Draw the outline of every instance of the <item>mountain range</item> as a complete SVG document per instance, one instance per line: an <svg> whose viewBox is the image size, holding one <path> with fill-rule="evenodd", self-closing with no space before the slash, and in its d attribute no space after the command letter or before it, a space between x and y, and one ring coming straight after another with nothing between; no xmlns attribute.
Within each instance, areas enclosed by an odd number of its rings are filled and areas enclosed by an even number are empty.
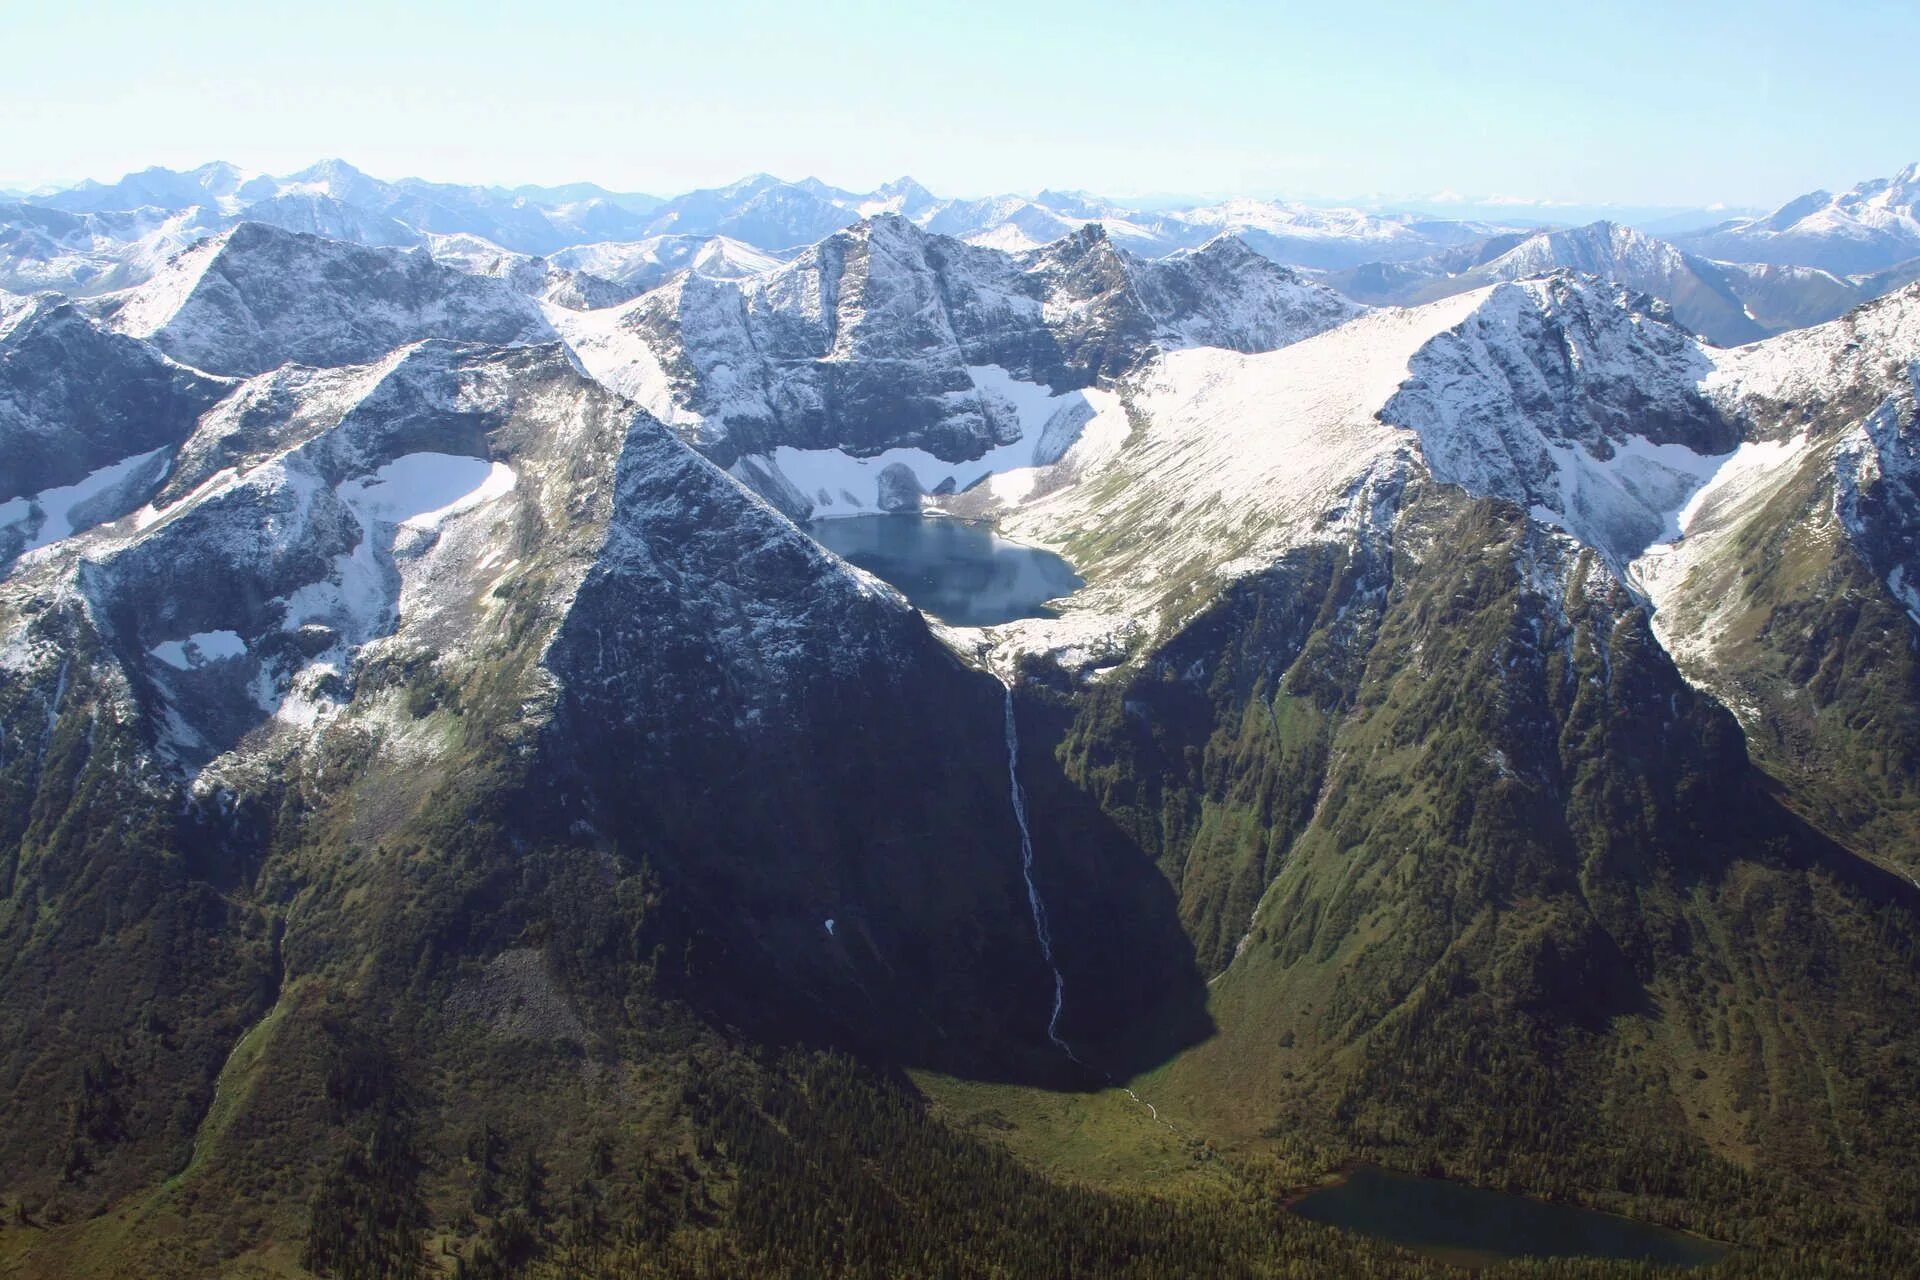
<svg viewBox="0 0 1920 1280"><path fill-rule="evenodd" d="M1920 1269L1920 493L1920 283L1902 280L1895 216L1911 173L1757 232L1744 222L1669 244L1627 227L1501 228L1243 203L1143 214L1077 193L955 203L904 180L864 195L762 177L665 201L604 191L380 183L334 161L289 177L162 169L9 207L0 335L0 949L0 1275L1444 1275L1447 1263L1302 1220L1285 1201L1358 1162L1628 1214L1721 1241L1730 1276L1901 1275ZM812 538L809 520L961 517L1066 559L1078 586L1012 622L954 626ZM1605 1262L1514 1262L1515 1275L1611 1275Z"/></svg>
<svg viewBox="0 0 1920 1280"><path fill-rule="evenodd" d="M1515 280L1562 268L1620 281L1670 302L1680 322L1718 346L1737 346L1765 336L1833 319L1861 304L1920 278L1920 256L1912 256L1875 272L1844 276L1817 267L1714 260L1624 226L1605 221L1578 228L1496 236L1464 249L1406 263L1374 263L1329 275L1325 282L1353 298L1371 304L1408 304L1461 292L1499 280ZM1834 254L1810 247L1807 259L1833 260Z"/></svg>
<svg viewBox="0 0 1920 1280"><path fill-rule="evenodd" d="M204 211L206 217L244 214L258 221L336 216L343 207L368 218L398 220L422 233L478 235L517 252L540 254L579 244L676 236L724 236L767 250L799 248L866 217L893 212L938 233L1012 249L1038 247L1090 221L1100 221L1127 246L1156 254L1197 245L1226 227L1245 228L1265 242L1334 264L1364 244L1380 255L1397 257L1472 238L1480 224L1255 201L1156 212L1136 211L1082 192L1042 191L1032 198L1006 195L977 199L940 199L907 176L860 194L810 179L791 183L764 173L668 199L609 191L589 183L552 188L471 187L406 179L390 183L372 178L342 161L330 159L282 178L247 173L218 162L185 172L149 169L110 185L90 183L35 198L34 205L73 214Z"/></svg>
<svg viewBox="0 0 1920 1280"><path fill-rule="evenodd" d="M1837 196L1819 190L1792 200L1767 217L1737 220L1678 237L1683 246L1732 261L1816 267L1837 273L1868 273L1887 269L1920 256L1920 164L1910 164L1892 178L1866 181Z"/></svg>
<svg viewBox="0 0 1920 1280"><path fill-rule="evenodd" d="M593 184L506 188L374 179L337 159L282 177L247 173L221 162L182 172L151 168L111 184L89 183L0 206L0 287L18 292L49 288L74 296L111 292L142 282L172 254L243 219L376 246L420 248L466 269L513 275L529 293L593 310L653 289L687 266L706 276L761 273L861 219L890 213L937 234L1015 252L1041 247L1091 224L1138 257L1161 258L1228 234L1279 264L1319 274L1356 302L1403 305L1558 266L1623 279L1673 304L1682 322L1721 346L1827 320L1920 276L1920 193L1910 168L1893 178L1862 183L1842 196L1810 192L1765 218L1744 218L1663 238L1604 220L1578 229L1511 225L1250 200L1177 208L1132 208L1081 192L1042 191L1036 195L942 200L908 177L859 194L810 179L791 183L763 174L669 199L611 191Z"/></svg>

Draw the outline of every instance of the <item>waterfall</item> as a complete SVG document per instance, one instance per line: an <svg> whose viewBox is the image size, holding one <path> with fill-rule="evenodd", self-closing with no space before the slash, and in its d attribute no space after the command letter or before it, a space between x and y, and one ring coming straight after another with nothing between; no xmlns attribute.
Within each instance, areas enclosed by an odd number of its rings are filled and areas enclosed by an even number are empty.
<svg viewBox="0 0 1920 1280"><path fill-rule="evenodd" d="M1048 1039L1078 1066L1099 1072L1111 1085L1115 1082L1111 1073L1093 1067L1078 1056L1059 1032L1064 1000L1064 978L1054 958L1045 907L1034 878L1034 853L1026 806L1026 798L1018 777L1019 748L1012 686L1010 681L1005 683L1004 732L1008 764L1011 804L1020 835L1022 869L1037 941L1053 980L1053 1001L1047 1028ZM1176 1135L1185 1136L1179 1128L1160 1116L1156 1107L1129 1087L1121 1086L1126 1096L1146 1111L1153 1121Z"/></svg>
<svg viewBox="0 0 1920 1280"><path fill-rule="evenodd" d="M1054 958L1045 908L1034 878L1034 850L1029 826L1024 792L1018 778L1018 742L1012 686L1009 682L1005 687L1004 732L1008 763L1011 802L1020 835L1022 868L1030 908L1039 947L1053 978L1053 1002L1047 1030L1049 1040L1076 1063L1080 1061L1058 1030L1064 1002L1064 979Z"/></svg>

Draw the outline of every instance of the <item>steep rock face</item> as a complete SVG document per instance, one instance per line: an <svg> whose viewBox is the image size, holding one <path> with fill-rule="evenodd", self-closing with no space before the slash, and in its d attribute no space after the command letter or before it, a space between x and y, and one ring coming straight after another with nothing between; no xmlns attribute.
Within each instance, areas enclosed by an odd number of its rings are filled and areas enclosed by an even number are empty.
<svg viewBox="0 0 1920 1280"><path fill-rule="evenodd" d="M645 1065L659 998L756 1035L843 1043L949 1070L1063 1081L1078 1071L1045 1042L1050 981L1032 932L1009 796L1001 686L958 662L896 594L833 558L654 421L580 376L560 349L426 342L364 367L279 369L251 379L198 421L161 493L135 518L73 537L0 586L0 781L7 799L0 940L9 974L4 1013L27 1032L0 1057L11 1091L3 1154L11 1184L91 1207L185 1168L193 1186L257 1166L264 1152L243 1135L273 1125L322 1150L348 1121L318 1105L337 1043L436 1071L449 1101L499 1087L472 1022L502 952L534 946L558 1053L619 1045ZM1201 996L1162 884L1120 844L1056 816L1035 824L1040 840L1061 839L1089 912L1130 924L1080 1025L1117 1021L1144 1003L1180 1005L1191 1028ZM44 1095L70 1100L87 1121L76 1137L58 1109L20 1110ZM301 1167L284 1204L307 1203L313 1170ZM113 983L114 1000L84 1000L93 980ZM1034 786L1050 785L1044 755L1027 767Z"/></svg>
<svg viewBox="0 0 1920 1280"><path fill-rule="evenodd" d="M1546 281L1496 287L1466 323L1430 343L1410 365L1411 376L1382 410L1382 419L1415 430L1436 477L1525 505L1623 564L1657 538L1703 477L1705 457L1732 450L1739 430L1718 411L1699 386L1712 367L1709 359L1659 304L1620 289L1557 276Z"/></svg>
<svg viewBox="0 0 1920 1280"><path fill-rule="evenodd" d="M829 238L777 272L727 281L694 272L646 297L616 323L627 345L611 342L582 356L602 379L645 397L649 389L695 423L700 446L723 465L782 446L870 454L889 447L918 448L946 461L964 461L1022 436L1016 413L979 390L978 368L994 365L1015 380L1065 392L1115 378L1159 348L1204 342L1248 350L1268 349L1331 327L1357 313L1352 305L1226 240L1190 256L1147 265L1117 250L1097 226L1020 259L924 233L898 217L880 217Z"/></svg>
<svg viewBox="0 0 1920 1280"><path fill-rule="evenodd" d="M629 440L616 479L609 537L544 661L562 685L547 747L556 774L591 830L618 837L625 858L645 858L701 922L701 954L687 982L727 1017L779 1035L848 1038L957 1070L1008 1070L1046 1027L1048 986L1027 913L1000 731L1000 688L986 675L965 669L889 591L843 565L658 428ZM1138 920L1148 940L1106 974L1110 989L1136 999L1195 1003L1197 984L1180 987L1179 944L1153 879L1092 842L1074 855L1094 875L1079 888L1097 908ZM753 995L766 971L778 972L790 1006ZM993 1067L989 1048L1017 1054Z"/></svg>
<svg viewBox="0 0 1920 1280"><path fill-rule="evenodd" d="M1041 323L1039 302L1004 255L929 238L899 219L879 219L819 244L777 272L736 282L691 273L642 300L625 325L651 347L670 375L674 398L702 419L700 443L725 466L740 454L768 452L777 443L871 451L890 443L911 444L954 459L972 455L989 443L1010 439L1018 429L973 394L967 367L996 363L1037 382L1063 372L1061 356Z"/></svg>
<svg viewBox="0 0 1920 1280"><path fill-rule="evenodd" d="M104 304L109 326L147 340L175 359L210 372L247 376L293 361L315 365L341 365L371 360L404 343L435 337L496 343L550 341L552 333L532 302L503 282L470 276L420 254L356 245L288 232L257 223L244 223L181 254L151 281Z"/></svg>
<svg viewBox="0 0 1920 1280"><path fill-rule="evenodd" d="M22 301L10 312L0 313L0 451L8 462L0 477L0 501L76 482L110 463L183 440L196 417L229 389L230 384L170 362L146 343L104 329L69 302L47 295Z"/></svg>

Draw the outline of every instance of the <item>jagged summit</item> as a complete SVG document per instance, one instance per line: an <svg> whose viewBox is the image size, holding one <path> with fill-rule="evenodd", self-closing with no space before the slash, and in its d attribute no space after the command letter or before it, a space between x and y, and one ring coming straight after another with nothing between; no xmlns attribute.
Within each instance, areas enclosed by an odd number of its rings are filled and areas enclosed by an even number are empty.
<svg viewBox="0 0 1920 1280"><path fill-rule="evenodd" d="M1651 297L1563 272L1543 279L1493 286L1465 323L1432 341L1409 364L1409 378L1381 410L1383 420L1415 430L1436 477L1478 494L1505 497L1598 550L1620 567L1661 536L1712 465L1709 458L1732 450L1739 434L1701 390L1713 361Z"/></svg>
<svg viewBox="0 0 1920 1280"><path fill-rule="evenodd" d="M319 365L354 363L374 358L397 345L431 336L497 342L549 341L553 333L535 306L507 283L458 271L422 254L335 241L254 222L245 222L182 253L151 281L99 305L112 329L146 340L179 361L217 374L250 375L290 361Z"/></svg>
<svg viewBox="0 0 1920 1280"><path fill-rule="evenodd" d="M786 475L789 462L805 473L902 449L915 451L919 481L929 490L942 483L941 464L970 463L1005 447L1029 463L1060 397L1119 378L1154 351L1202 342L1250 351L1275 347L1342 322L1362 309L1278 266L1231 246L1150 263L1123 252L1097 225L1026 255L1010 255L936 235L901 215L884 214L855 223L773 270L727 278L695 270L606 317L554 317L590 371L683 429L724 466L748 462L751 481L790 512L848 503L871 509L878 502L875 477L820 482ZM997 453L989 472L1015 461Z"/></svg>

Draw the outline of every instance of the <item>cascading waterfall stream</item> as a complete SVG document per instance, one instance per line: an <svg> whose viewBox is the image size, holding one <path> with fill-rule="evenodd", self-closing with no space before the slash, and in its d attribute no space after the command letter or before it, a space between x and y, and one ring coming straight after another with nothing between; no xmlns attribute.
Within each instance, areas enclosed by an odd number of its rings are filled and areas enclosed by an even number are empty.
<svg viewBox="0 0 1920 1280"><path fill-rule="evenodd" d="M1064 978L1054 958L1045 907L1034 878L1034 852L1023 789L1018 778L1019 747L1012 688L1009 682L1005 687L1004 732L1008 763L1011 803L1020 834L1022 869L1037 940L1043 957L1052 975L1054 988L1052 1007L1047 1029L1048 1039L1077 1064L1081 1061L1058 1031L1064 1003Z"/></svg>
<svg viewBox="0 0 1920 1280"><path fill-rule="evenodd" d="M1012 683L1004 681L1004 733L1008 763L1011 804L1020 834L1022 869L1037 940L1043 957L1052 975L1054 990L1052 1007L1047 1028L1048 1039L1078 1066L1098 1071L1078 1056L1059 1032L1064 1000L1064 978L1054 958L1044 902L1038 890L1034 875L1034 852L1024 792L1018 778L1019 748ZM1121 1085L1121 1090L1136 1104L1145 1109L1154 1122L1179 1136L1185 1137L1178 1128L1160 1116L1156 1108L1131 1088ZM1110 1082L1114 1081L1110 1072L1099 1071Z"/></svg>

